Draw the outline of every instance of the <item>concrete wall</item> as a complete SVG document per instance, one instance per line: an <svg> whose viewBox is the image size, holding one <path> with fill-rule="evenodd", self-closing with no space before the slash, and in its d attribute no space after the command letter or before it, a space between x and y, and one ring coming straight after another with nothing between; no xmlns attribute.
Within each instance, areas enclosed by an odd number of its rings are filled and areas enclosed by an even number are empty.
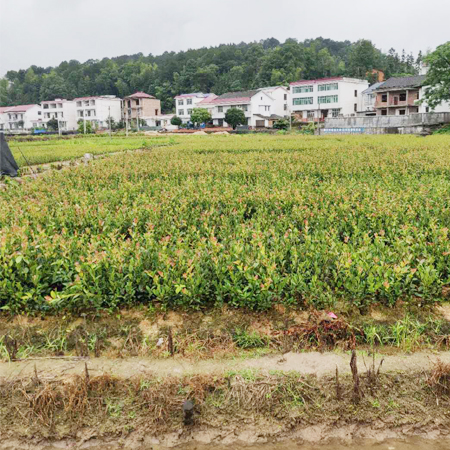
<svg viewBox="0 0 450 450"><path fill-rule="evenodd" d="M446 123L450 123L450 112L444 113L432 113L413 114L405 116L384 116L362 117L329 118L325 120L325 128L396 128L437 125Z"/></svg>

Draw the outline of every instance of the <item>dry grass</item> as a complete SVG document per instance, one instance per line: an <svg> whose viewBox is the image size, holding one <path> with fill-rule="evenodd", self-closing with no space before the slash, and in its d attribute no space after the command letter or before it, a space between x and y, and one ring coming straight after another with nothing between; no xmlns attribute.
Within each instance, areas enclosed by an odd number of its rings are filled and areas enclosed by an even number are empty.
<svg viewBox="0 0 450 450"><path fill-rule="evenodd" d="M438 360L435 364L428 379L428 384L438 396L450 396L450 364L445 363L440 360Z"/></svg>

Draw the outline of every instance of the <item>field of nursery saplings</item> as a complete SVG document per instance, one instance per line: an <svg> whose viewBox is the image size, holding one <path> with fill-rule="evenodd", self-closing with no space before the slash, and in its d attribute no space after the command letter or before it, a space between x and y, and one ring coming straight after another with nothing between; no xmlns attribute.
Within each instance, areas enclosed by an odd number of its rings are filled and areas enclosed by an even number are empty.
<svg viewBox="0 0 450 450"><path fill-rule="evenodd" d="M85 165L46 172L36 178L24 178L21 184L9 180L0 194L0 308L13 313L94 310L109 310L138 305L194 309L224 305L264 311L279 303L306 307L327 307L343 303L362 309L374 304L389 306L400 301L423 305L444 298L450 285L450 136L352 136L322 137L286 135L264 136L178 136L170 145L151 149L145 152L117 153ZM39 156L39 145L47 142L33 143L35 153ZM64 158L65 140L57 151Z"/></svg>

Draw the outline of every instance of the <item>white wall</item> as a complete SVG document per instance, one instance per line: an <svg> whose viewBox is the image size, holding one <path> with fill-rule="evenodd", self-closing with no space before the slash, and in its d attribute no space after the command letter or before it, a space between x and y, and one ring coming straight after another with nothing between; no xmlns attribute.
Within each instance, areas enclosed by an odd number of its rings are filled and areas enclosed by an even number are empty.
<svg viewBox="0 0 450 450"><path fill-rule="evenodd" d="M434 109L429 108L429 112L450 112L450 102L442 102L441 105L436 106ZM428 107L427 103L422 103L424 104L419 105L419 113L426 113ZM421 100L424 96L424 87L421 87L419 95L419 96Z"/></svg>
<svg viewBox="0 0 450 450"><path fill-rule="evenodd" d="M41 104L42 112L42 122L45 124L54 117L60 122L60 129L63 131L72 131L77 129L77 123L75 101L60 100L56 100L53 102L43 103ZM52 108L53 103L57 108ZM44 107L48 104L48 108Z"/></svg>
<svg viewBox="0 0 450 450"><path fill-rule="evenodd" d="M76 106L76 120L85 120L79 115L82 110L87 122L88 121L98 124L99 128L108 128L108 121L109 115L116 122L121 121L121 107L122 101L118 98L106 96L103 97L89 98L89 105L86 105L87 99L75 99L75 103L81 102L81 106ZM91 116L87 115L87 111L91 111Z"/></svg>
<svg viewBox="0 0 450 450"><path fill-rule="evenodd" d="M197 108L199 103L205 99L205 97L201 96L192 95L192 96L175 99L176 115L185 123L190 122L190 115L187 110ZM192 103L191 105L187 105L189 99ZM182 102L182 105L179 105L179 102ZM183 114L180 113L182 110Z"/></svg>
<svg viewBox="0 0 450 450"><path fill-rule="evenodd" d="M347 78L342 80L326 80L319 82L312 80L310 85L314 87L312 92L294 93L295 85L291 87L291 102L292 112L303 112L303 118L307 117L307 111L314 111L314 117L317 118L319 113L319 105L321 110L328 110L331 117L331 110L340 110L339 114L344 116L356 114L355 107L359 112L362 108L362 92L369 87L369 82L362 80ZM295 98L306 98L313 97L313 103L304 105L294 105L293 103ZM324 96L337 96L339 101L331 103L319 103L318 98ZM319 86L329 84L337 84L337 89L321 91L319 91ZM309 85L307 82L304 86Z"/></svg>

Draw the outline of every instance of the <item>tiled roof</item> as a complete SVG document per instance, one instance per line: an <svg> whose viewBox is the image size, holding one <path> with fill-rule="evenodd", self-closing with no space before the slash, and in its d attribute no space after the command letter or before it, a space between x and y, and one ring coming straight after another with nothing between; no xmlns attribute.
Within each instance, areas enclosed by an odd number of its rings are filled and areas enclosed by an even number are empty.
<svg viewBox="0 0 450 450"><path fill-rule="evenodd" d="M303 80L290 83L290 86L294 86L306 84L315 84L324 82L337 81L341 81L345 78L343 77L332 77L328 78L325 78L313 80Z"/></svg>
<svg viewBox="0 0 450 450"><path fill-rule="evenodd" d="M210 104L211 102L217 98L218 98L218 96L214 94L211 94L209 95L197 104L198 105L206 104Z"/></svg>
<svg viewBox="0 0 450 450"><path fill-rule="evenodd" d="M69 100L63 99L54 99L56 100L48 101L42 101L41 104L43 104L58 103L66 102Z"/></svg>
<svg viewBox="0 0 450 450"><path fill-rule="evenodd" d="M155 99L155 97L153 96L140 91L125 97L126 98L140 98Z"/></svg>
<svg viewBox="0 0 450 450"><path fill-rule="evenodd" d="M181 94L175 97L175 99L190 98L196 97L197 98L207 98L212 95L216 95L214 94L196 93L191 93L187 94Z"/></svg>
<svg viewBox="0 0 450 450"><path fill-rule="evenodd" d="M34 104L30 104L28 105L20 105L9 107L3 112L5 112L9 113L10 112L25 112L30 109L39 105Z"/></svg>
<svg viewBox="0 0 450 450"><path fill-rule="evenodd" d="M226 93L211 100L209 99L200 103L216 105L225 104L223 105L232 104L239 104L251 102L251 98L259 92L259 90L250 90L246 91L243 91Z"/></svg>
<svg viewBox="0 0 450 450"><path fill-rule="evenodd" d="M362 90L362 94L370 94L381 87L385 82L378 82L372 85L367 89L363 91Z"/></svg>
<svg viewBox="0 0 450 450"><path fill-rule="evenodd" d="M109 96L93 96L74 98L73 101L82 101L89 100L94 99L92 100L99 99L116 100L120 100L120 99L113 95Z"/></svg>
<svg viewBox="0 0 450 450"><path fill-rule="evenodd" d="M382 86L377 89L382 90L409 88L418 87L422 86L426 78L426 75L420 75L416 76L391 78L384 82Z"/></svg>

